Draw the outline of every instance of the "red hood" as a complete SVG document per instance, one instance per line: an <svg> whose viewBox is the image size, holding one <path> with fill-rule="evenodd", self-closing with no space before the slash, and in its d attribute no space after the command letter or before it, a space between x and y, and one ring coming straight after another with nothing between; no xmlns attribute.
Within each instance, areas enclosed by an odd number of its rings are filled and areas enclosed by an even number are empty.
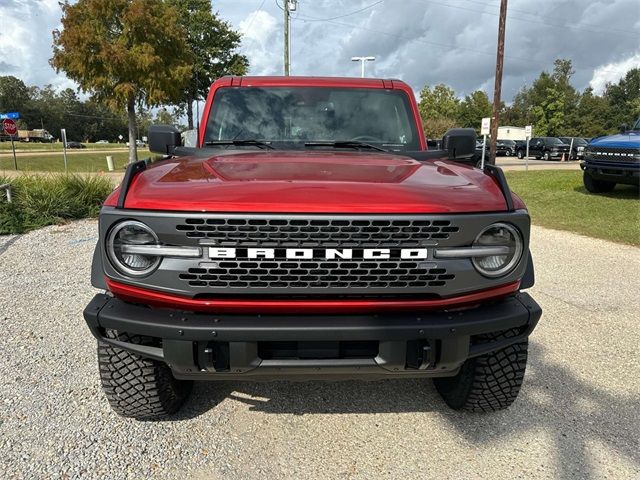
<svg viewBox="0 0 640 480"><path fill-rule="evenodd" d="M125 208L134 209L180 211L292 213L412 213L485 212L506 210L505 200L494 179L471 167L448 161L437 161L422 163L400 155L380 153L309 151L229 151L207 158L186 157L176 158L156 163L135 177L126 198ZM115 204L116 191L105 204Z"/></svg>

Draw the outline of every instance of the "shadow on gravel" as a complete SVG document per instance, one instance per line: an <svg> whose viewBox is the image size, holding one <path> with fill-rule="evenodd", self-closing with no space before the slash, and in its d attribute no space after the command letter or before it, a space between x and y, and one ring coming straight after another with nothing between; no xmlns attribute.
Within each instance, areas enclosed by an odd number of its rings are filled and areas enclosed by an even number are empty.
<svg viewBox="0 0 640 480"><path fill-rule="evenodd" d="M530 360L524 386L516 403L509 410L487 414L477 414L452 411L442 401L429 380L388 380L372 382L356 381L330 382L201 382L196 384L192 397L175 420L193 418L213 408L225 398L230 398L249 405L251 410L269 414L295 414L293 415L433 412L443 416L470 442L480 445L507 442L525 432L537 431L553 439L554 449L550 452L549 463L555 463L561 478L592 477L590 451L603 447L626 459L636 468L640 468L640 432L636 426L640 396L617 396L583 381L562 365L545 360L545 348L535 342L530 342Z"/></svg>

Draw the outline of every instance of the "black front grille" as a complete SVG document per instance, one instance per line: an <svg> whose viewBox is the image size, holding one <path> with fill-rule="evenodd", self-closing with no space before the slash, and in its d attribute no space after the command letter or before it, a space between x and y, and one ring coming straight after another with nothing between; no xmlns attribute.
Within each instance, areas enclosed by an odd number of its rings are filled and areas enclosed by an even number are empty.
<svg viewBox="0 0 640 480"><path fill-rule="evenodd" d="M634 147L623 148L611 147L587 147L585 151L585 159L615 162L640 162L640 148Z"/></svg>
<svg viewBox="0 0 640 480"><path fill-rule="evenodd" d="M187 273L181 273L178 277L192 287L209 288L248 288L254 294L263 291L273 293L285 290L293 290L303 293L309 288L350 290L367 288L400 290L409 288L430 287L443 287L456 276L441 268L433 268L433 264L423 261L411 261L391 259L375 262L368 260L355 259L346 261L275 260L229 261L220 261L215 268L190 268Z"/></svg>
<svg viewBox="0 0 640 480"><path fill-rule="evenodd" d="M432 240L443 240L458 232L460 228L448 220L403 220L399 219L379 220L355 219L249 219L227 218L187 218L176 226L176 230L184 233L187 237L210 240L217 245L226 246L301 247L367 247L396 246L400 245L404 248L426 245Z"/></svg>

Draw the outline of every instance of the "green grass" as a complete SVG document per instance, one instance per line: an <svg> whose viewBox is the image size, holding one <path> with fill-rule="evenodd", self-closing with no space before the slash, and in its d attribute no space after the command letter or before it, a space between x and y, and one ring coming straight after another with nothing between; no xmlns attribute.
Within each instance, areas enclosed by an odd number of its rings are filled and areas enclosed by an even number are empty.
<svg viewBox="0 0 640 480"><path fill-rule="evenodd" d="M632 245L640 245L640 194L638 188L619 184L612 192L605 194L589 194L582 184L582 171L545 170L524 172L505 172L511 189L521 197L527 205L534 224L555 229L566 230L589 236Z"/></svg>
<svg viewBox="0 0 640 480"><path fill-rule="evenodd" d="M13 202L8 204L3 190L0 194L0 234L21 233L48 225L55 224L70 220L97 216L101 204L114 187L108 178L95 176L81 176L69 174L65 175L34 176L24 175L11 180ZM0 176L0 184L9 182L8 178Z"/></svg>
<svg viewBox="0 0 640 480"><path fill-rule="evenodd" d="M14 142L15 146L17 152L28 151L57 151L62 152L63 150L61 142L49 143ZM87 148L85 149L105 149L103 150L112 149L127 149L126 144L110 143L106 144L86 143L82 142ZM6 153L11 152L11 141L4 141L0 143L0 153Z"/></svg>
<svg viewBox="0 0 640 480"><path fill-rule="evenodd" d="M64 172L64 159L61 151L60 155L26 155L17 157L18 170L27 172L31 171L60 172ZM82 151L81 153L67 154L67 160L69 172L95 172L107 171L106 154L102 153L94 153ZM116 171L121 170L125 167L128 161L128 151L108 154L113 156ZM0 173L4 170L14 170L13 156L0 157ZM138 149L138 155L140 159L147 158L150 154L148 150Z"/></svg>

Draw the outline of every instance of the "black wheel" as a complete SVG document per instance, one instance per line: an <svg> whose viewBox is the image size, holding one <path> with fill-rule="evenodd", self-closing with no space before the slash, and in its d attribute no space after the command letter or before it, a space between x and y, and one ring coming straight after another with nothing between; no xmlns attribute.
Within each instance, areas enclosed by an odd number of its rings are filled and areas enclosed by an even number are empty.
<svg viewBox="0 0 640 480"><path fill-rule="evenodd" d="M543 156L543 160L548 161L552 160L551 159L551 156L549 152L545 152Z"/></svg>
<svg viewBox="0 0 640 480"><path fill-rule="evenodd" d="M436 388L448 406L456 410L463 410L477 412L491 412L501 410L510 406L517 397L524 379L527 357L528 341L523 341L497 351L467 360L463 365L459 373L455 377L435 378L434 383ZM484 335L479 338L480 342L495 341L515 336L520 332L515 329L494 334Z"/></svg>
<svg viewBox="0 0 640 480"><path fill-rule="evenodd" d="M192 385L192 381L184 381L175 379L169 367L164 363L144 358L122 349L98 341L98 357L99 371L103 390L111 406L119 415L143 420L158 419L177 412L189 395ZM151 344L151 338L108 331L108 337L131 343L144 344Z"/></svg>
<svg viewBox="0 0 640 480"><path fill-rule="evenodd" d="M604 193L612 191L614 189L616 184L613 182L606 181L594 179L586 170L583 174L583 182L586 189L591 193Z"/></svg>
<svg viewBox="0 0 640 480"><path fill-rule="evenodd" d="M524 152L522 150L518 150L517 153L517 158L520 159L524 159Z"/></svg>

